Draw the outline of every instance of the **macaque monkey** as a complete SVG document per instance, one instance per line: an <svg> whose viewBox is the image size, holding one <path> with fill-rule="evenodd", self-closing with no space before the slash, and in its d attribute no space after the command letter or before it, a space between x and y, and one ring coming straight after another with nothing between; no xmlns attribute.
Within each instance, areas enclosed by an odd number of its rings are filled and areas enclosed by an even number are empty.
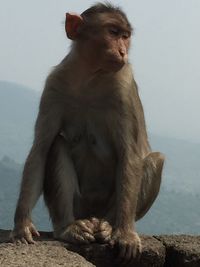
<svg viewBox="0 0 200 267"><path fill-rule="evenodd" d="M111 243L117 249L119 258L126 262L135 257L141 252L141 242L135 228L135 221L144 216L151 206L159 192L164 156L158 152L151 152L146 130L143 110L137 87L128 58L132 28L126 16L121 9L114 7L109 4L96 4L79 15L67 12L65 25L67 37L72 40L72 49L64 59L52 72L47 79L40 105L38 117L36 122L34 142L25 164L20 194L15 215L15 226L13 232L13 239L18 242L27 243L34 243L33 236L39 234L31 220L31 212L42 192L52 220L55 238L76 244L87 244L93 242Z"/></svg>

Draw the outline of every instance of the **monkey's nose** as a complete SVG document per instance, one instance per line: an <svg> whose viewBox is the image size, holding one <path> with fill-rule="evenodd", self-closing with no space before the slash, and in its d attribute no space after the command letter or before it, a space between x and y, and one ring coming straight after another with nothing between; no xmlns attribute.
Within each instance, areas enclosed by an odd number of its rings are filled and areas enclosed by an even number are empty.
<svg viewBox="0 0 200 267"><path fill-rule="evenodd" d="M124 49L120 49L119 52L121 57L124 57L126 55L126 51Z"/></svg>

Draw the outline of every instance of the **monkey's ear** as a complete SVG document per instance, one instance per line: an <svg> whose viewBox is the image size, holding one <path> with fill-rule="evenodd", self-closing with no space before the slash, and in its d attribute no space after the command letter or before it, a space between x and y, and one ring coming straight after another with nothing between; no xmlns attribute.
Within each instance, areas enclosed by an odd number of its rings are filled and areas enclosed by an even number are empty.
<svg viewBox="0 0 200 267"><path fill-rule="evenodd" d="M83 23L83 19L80 15L73 13L66 13L66 17L65 28L67 36L69 39L74 40L77 38L78 33L78 29Z"/></svg>

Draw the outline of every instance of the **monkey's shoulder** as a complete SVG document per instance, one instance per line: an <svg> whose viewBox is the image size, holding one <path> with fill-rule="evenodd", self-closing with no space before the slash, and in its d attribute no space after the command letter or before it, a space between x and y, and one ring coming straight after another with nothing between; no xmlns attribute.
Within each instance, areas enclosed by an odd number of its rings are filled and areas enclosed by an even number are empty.
<svg viewBox="0 0 200 267"><path fill-rule="evenodd" d="M76 111L83 112L88 110L104 112L108 110L115 110L120 112L120 108L124 108L125 105L131 107L134 103L136 99L133 99L138 97L136 84L134 80L131 64L126 64L122 70L117 73L99 73L95 75L88 80L83 81L80 82L77 75L77 82L73 84L70 71L59 66L54 69L47 78L45 87L43 92L42 99L49 102L53 104L58 103L62 106L69 111Z"/></svg>

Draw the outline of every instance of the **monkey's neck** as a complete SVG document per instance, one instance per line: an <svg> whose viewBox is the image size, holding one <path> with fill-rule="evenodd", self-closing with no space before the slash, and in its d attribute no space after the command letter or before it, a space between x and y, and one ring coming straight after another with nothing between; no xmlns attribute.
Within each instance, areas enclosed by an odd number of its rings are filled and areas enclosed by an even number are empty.
<svg viewBox="0 0 200 267"><path fill-rule="evenodd" d="M76 49L76 47L73 47L69 55L69 58L71 62L79 72L82 71L87 77L87 75L91 75L95 73L101 69L99 67L96 61L95 64L91 59L91 57L89 57L88 58L87 53L83 53L83 52Z"/></svg>
<svg viewBox="0 0 200 267"><path fill-rule="evenodd" d="M73 87L78 87L89 82L96 77L102 75L109 75L108 73L97 67L93 66L90 65L84 58L79 56L79 55L76 50L72 48L71 52L67 55L61 63L61 65L62 69L66 72L66 76L70 77L70 80L73 85Z"/></svg>

